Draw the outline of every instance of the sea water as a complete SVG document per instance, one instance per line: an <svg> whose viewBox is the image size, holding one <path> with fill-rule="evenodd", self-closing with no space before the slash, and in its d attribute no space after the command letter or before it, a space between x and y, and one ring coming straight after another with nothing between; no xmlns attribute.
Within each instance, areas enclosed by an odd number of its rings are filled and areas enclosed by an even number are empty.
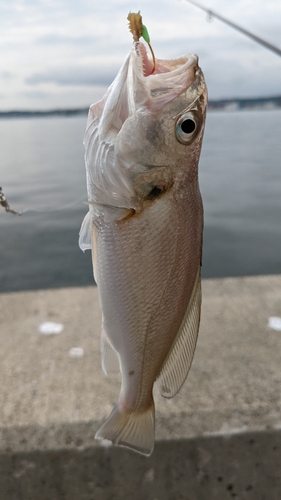
<svg viewBox="0 0 281 500"><path fill-rule="evenodd" d="M25 211L21 217L8 214L0 206L0 291L9 291L44 288L92 285L93 281L90 251L82 253L78 246L78 234L83 217L88 212L84 161L83 138L86 122L86 116L72 117L50 117L15 119L4 119L0 121L0 184L12 208ZM199 170L200 185L204 204L205 219L202 274L204 278L281 273L281 110L263 111L252 110L235 112L217 111L208 113Z"/></svg>

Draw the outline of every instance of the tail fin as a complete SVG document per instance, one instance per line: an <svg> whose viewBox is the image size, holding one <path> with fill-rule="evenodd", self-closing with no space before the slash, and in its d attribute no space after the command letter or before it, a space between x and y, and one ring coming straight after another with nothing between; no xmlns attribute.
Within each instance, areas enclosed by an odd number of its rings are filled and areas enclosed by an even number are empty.
<svg viewBox="0 0 281 500"><path fill-rule="evenodd" d="M118 404L114 407L110 415L102 426L97 432L95 436L96 439L107 439L116 445L127 447L133 450L148 456L152 453L154 446L155 424L155 410L154 403L153 401L151 407L147 410L143 412L137 412L127 413L123 411L120 408Z"/></svg>

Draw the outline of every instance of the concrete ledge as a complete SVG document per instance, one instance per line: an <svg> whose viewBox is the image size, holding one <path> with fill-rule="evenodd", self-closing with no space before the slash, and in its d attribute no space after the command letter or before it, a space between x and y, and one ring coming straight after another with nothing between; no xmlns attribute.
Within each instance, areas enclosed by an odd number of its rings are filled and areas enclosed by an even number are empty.
<svg viewBox="0 0 281 500"><path fill-rule="evenodd" d="M260 277L207 280L203 282L203 308L199 340L193 365L184 387L173 400L166 400L156 395L157 418L156 423L156 450L149 460L122 448L103 447L93 440L97 428L110 411L118 396L120 380L105 377L101 371L99 350L100 312L96 287L0 294L0 399L0 482L1 500L28 499L117 499L121 498L152 499L227 499L281 499L281 332L268 328L268 317L281 315L281 276ZM46 321L62 323L65 329L58 335L43 335L38 332L39 325ZM85 354L82 358L70 358L69 349L82 346Z"/></svg>
<svg viewBox="0 0 281 500"><path fill-rule="evenodd" d="M124 500L226 500L230 499L265 500L280 500L281 485L280 464L281 432L261 433L247 433L228 437L199 437L186 440L157 441L153 456L147 458L121 448L113 448L109 449L95 448L55 450L47 452L35 451L28 453L0 454L0 482L1 500Z"/></svg>

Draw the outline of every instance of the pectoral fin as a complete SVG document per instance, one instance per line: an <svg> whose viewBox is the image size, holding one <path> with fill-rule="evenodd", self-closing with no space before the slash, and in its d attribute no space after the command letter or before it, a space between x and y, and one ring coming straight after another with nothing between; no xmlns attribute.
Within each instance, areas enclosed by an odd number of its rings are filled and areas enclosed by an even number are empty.
<svg viewBox="0 0 281 500"><path fill-rule="evenodd" d="M81 249L83 252L88 249L91 249L92 245L92 220L90 211L88 211L88 212L84 218L80 229L79 236L79 245Z"/></svg>
<svg viewBox="0 0 281 500"><path fill-rule="evenodd" d="M192 362L195 350L199 328L201 304L201 287L200 272L198 272L197 278L195 283L190 301L180 328L176 338L164 363L158 378L158 384L160 387L161 396L168 398L174 397L180 389L186 378Z"/></svg>

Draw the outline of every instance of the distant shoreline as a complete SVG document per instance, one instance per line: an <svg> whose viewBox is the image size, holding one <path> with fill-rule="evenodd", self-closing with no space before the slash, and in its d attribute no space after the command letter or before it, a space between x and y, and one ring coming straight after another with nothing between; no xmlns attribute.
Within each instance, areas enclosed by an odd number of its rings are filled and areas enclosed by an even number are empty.
<svg viewBox="0 0 281 500"><path fill-rule="evenodd" d="M256 109L261 110L269 110L281 108L281 96L277 96L260 98L237 98L229 99L209 100L208 109L211 110L222 110L227 111L252 110ZM87 115L89 107L85 108L63 109L39 110L20 110L0 111L0 118L23 118L31 117L35 118L39 117L58 116L68 117L82 115Z"/></svg>
<svg viewBox="0 0 281 500"><path fill-rule="evenodd" d="M41 110L18 110L4 111L0 111L0 118L19 118L32 117L36 118L36 117L59 116L65 116L63 117L82 115L87 115L89 108L76 108L74 109L63 109Z"/></svg>

